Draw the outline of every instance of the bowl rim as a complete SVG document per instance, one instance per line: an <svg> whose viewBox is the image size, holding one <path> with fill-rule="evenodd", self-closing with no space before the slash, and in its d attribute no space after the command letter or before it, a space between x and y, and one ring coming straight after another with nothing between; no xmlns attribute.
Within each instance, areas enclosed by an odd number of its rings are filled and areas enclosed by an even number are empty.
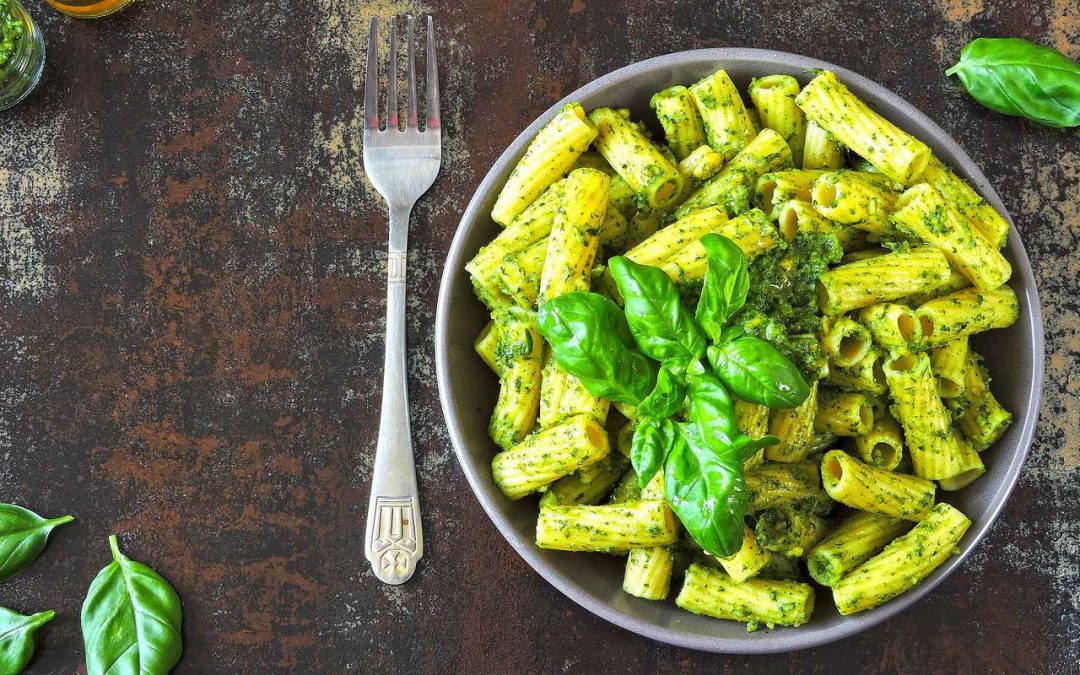
<svg viewBox="0 0 1080 675"><path fill-rule="evenodd" d="M570 599L596 615L627 630L664 643L697 650L730 654L760 654L789 652L821 645L854 635L883 622L921 600L965 561L995 522L1014 488L1031 446L1040 410L1044 372L1044 333L1041 307L1033 271L1015 223L979 167L951 136L908 101L873 80L826 61L783 51L749 48L709 48L670 53L630 64L589 82L551 106L516 137L498 157L476 189L459 222L441 277L436 316L436 369L441 406L456 455L471 488L499 532L536 572ZM1032 384L1016 452L1003 478L992 495L983 522L968 529L968 543L918 586L882 606L848 618L834 627L818 631L788 630L770 640L691 635L670 627L661 627L625 613L594 597L578 583L550 566L540 556L534 542L519 534L499 507L498 496L480 479L483 468L473 463L468 454L449 383L449 305L454 276L462 272L467 225L481 218L482 202L540 128L568 102L590 96L647 71L698 64L704 60L719 64L735 61L773 61L778 67L832 70L841 80L855 85L901 110L910 120L929 129L935 143L957 158L980 192L1010 223L1008 243L1019 263L1013 273L1022 277L1031 320Z"/></svg>

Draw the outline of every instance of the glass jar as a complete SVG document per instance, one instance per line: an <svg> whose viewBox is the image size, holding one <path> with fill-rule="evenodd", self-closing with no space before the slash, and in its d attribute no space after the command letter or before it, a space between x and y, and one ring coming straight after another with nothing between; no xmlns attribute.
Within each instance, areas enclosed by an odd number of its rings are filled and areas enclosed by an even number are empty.
<svg viewBox="0 0 1080 675"><path fill-rule="evenodd" d="M45 0L53 7L63 13L76 18L97 18L109 15L133 3L136 0Z"/></svg>
<svg viewBox="0 0 1080 675"><path fill-rule="evenodd" d="M0 111L11 107L27 96L39 82L45 61L45 45L41 31L18 0L0 0L0 44L4 44L6 56L0 56L3 61L0 65Z"/></svg>

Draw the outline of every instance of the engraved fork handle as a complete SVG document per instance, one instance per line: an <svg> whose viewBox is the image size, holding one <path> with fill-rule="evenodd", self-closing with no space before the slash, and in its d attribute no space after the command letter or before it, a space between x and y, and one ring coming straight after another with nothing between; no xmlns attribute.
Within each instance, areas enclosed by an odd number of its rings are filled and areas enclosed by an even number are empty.
<svg viewBox="0 0 1080 675"><path fill-rule="evenodd" d="M408 224L411 210L410 206L391 208L388 259L387 319L384 364L383 390L378 438L370 498L365 543L365 554L377 578L388 584L402 584L411 577L418 561L424 553L419 501L408 410L405 322L406 259Z"/></svg>

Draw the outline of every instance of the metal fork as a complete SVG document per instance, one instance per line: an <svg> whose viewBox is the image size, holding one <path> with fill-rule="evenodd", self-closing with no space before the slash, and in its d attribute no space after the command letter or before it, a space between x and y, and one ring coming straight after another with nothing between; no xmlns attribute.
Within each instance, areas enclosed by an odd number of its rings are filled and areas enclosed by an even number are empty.
<svg viewBox="0 0 1080 675"><path fill-rule="evenodd" d="M391 20L385 130L380 130L378 100L377 18L371 18L366 69L364 104L363 157L366 175L386 201L389 211L389 224L387 317L382 404L364 550L377 578L389 584L402 584L411 577L423 552L423 537L408 408L405 321L408 226L411 210L418 198L428 190L438 174L441 158L441 136L438 97L438 79L432 17L427 19L426 129L419 130L416 94L413 16L407 16L408 81L405 131L399 129L397 90L397 17Z"/></svg>

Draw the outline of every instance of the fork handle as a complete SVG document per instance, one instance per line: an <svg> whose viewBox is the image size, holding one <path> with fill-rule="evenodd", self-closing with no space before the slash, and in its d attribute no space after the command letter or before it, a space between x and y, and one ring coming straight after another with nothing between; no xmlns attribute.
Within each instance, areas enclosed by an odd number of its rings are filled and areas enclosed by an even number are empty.
<svg viewBox="0 0 1080 675"><path fill-rule="evenodd" d="M406 582L414 573L417 562L423 555L423 538L408 407L405 324L407 227L411 209L391 210L391 240L388 255L388 270L387 317L382 404L365 539L365 554L373 569L375 576L385 583L397 585Z"/></svg>

